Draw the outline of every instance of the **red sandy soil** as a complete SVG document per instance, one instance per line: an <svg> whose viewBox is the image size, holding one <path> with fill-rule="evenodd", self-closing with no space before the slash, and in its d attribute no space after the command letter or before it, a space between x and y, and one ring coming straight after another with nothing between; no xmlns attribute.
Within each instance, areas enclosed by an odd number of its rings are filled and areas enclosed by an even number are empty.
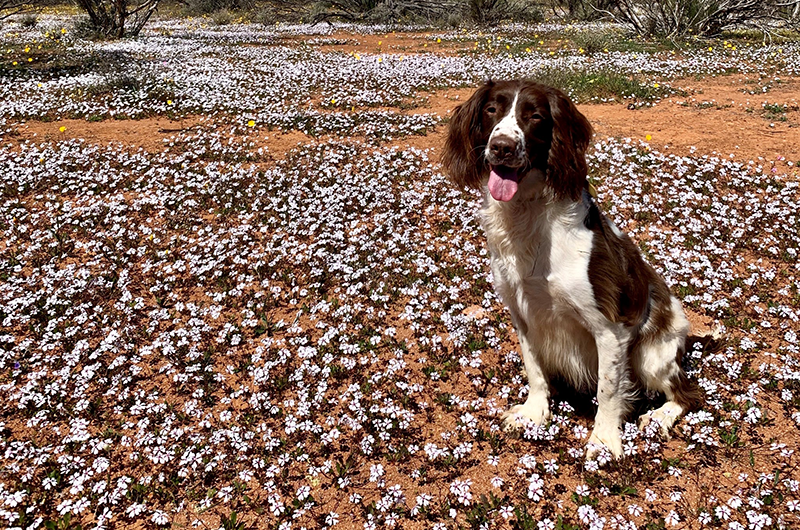
<svg viewBox="0 0 800 530"><path fill-rule="evenodd" d="M800 79L787 77L765 94L750 95L742 92L744 88L752 89L753 81L736 75L674 83L690 93L687 97L673 97L659 102L653 106L629 110L625 104L584 104L578 106L594 125L597 139L609 137L625 137L644 141L649 134L654 149L688 155L695 148L695 155L730 157L738 161L754 161L768 166L773 163L782 171L787 171L786 161L797 163L800 159L800 112L790 110L786 115L787 121L770 121L763 116L761 102L796 105L800 98ZM12 142L22 139L34 141L73 138L82 138L91 143L104 144L120 142L136 149L159 151L163 149L164 142L181 130L203 125L197 117L177 121L160 117L132 120L90 122L83 120L63 120L50 122L28 121L17 126L18 137L9 137ZM472 89L448 89L425 95L428 102L415 109L398 111L412 113L428 112L446 116L472 93ZM260 130L257 144L267 146L273 156L279 158L299 143L313 143L326 138L314 139L298 131L286 132ZM438 152L444 141L444 127L425 136L410 136L391 143L399 147L432 148Z"/></svg>

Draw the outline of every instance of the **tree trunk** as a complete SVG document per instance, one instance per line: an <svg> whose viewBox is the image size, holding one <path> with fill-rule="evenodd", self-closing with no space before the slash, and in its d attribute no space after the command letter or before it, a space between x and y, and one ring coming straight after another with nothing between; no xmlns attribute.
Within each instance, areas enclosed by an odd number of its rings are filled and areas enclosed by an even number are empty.
<svg viewBox="0 0 800 530"><path fill-rule="evenodd" d="M76 0L77 5L86 12L97 31L108 37L114 37L121 38L127 36L135 36L140 31L157 7L160 0Z"/></svg>

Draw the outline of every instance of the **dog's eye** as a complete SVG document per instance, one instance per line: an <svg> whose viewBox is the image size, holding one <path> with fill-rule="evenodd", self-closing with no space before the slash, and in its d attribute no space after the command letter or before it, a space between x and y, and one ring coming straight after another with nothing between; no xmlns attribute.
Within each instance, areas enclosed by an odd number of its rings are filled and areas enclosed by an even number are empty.
<svg viewBox="0 0 800 530"><path fill-rule="evenodd" d="M496 108L493 106L491 106L486 108L486 112L490 114L494 114L496 112Z"/></svg>
<svg viewBox="0 0 800 530"><path fill-rule="evenodd" d="M530 119L538 121L543 119L543 116L537 113L535 113L530 116Z"/></svg>

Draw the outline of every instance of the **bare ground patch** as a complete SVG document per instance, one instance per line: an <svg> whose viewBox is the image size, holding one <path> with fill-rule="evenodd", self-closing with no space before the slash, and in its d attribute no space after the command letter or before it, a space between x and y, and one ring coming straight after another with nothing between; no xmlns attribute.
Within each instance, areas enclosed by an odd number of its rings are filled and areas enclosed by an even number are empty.
<svg viewBox="0 0 800 530"><path fill-rule="evenodd" d="M737 161L757 160L776 161L776 167L786 167L784 159L797 163L800 158L800 117L789 113L787 121L770 121L761 114L761 104L764 100L796 102L800 97L800 82L796 79L784 79L778 87L762 95L749 95L741 91L753 85L737 76L704 79L687 86L691 93L687 98L673 97L654 106L631 110L622 105L586 105L579 107L593 124L599 136L626 137L642 140L651 135L650 144L681 154L703 154L727 157L732 154Z"/></svg>
<svg viewBox="0 0 800 530"><path fill-rule="evenodd" d="M367 53L375 54L386 53L408 54L413 53L433 53L454 54L471 49L468 43L462 43L455 41L443 41L437 42L432 39L432 33L428 32L391 32L365 35L346 32L335 32L329 36L319 37L288 37L281 40L282 43L304 43L310 46L327 51L337 51L350 54L356 53L360 54Z"/></svg>
<svg viewBox="0 0 800 530"><path fill-rule="evenodd" d="M29 120L16 126L17 138L34 142L49 141L60 141L72 139L81 139L93 144L104 145L111 143L120 143L134 149L142 148L148 151L163 151L165 141L178 132L187 130L201 122L199 117L191 117L180 120L171 120L163 117L134 120L105 120L93 122L77 119L67 119L55 121L43 121Z"/></svg>

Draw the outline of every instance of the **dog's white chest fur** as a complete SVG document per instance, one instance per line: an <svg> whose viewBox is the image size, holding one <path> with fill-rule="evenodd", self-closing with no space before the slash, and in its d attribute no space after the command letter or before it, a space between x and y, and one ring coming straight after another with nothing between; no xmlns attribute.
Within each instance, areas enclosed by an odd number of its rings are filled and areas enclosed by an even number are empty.
<svg viewBox="0 0 800 530"><path fill-rule="evenodd" d="M503 203L488 198L481 213L491 257L494 285L498 294L509 309L515 326L530 344L544 370L551 375L560 374L578 388L590 388L597 378L597 351L594 339L588 329L586 320L595 317L594 300L588 274L593 235L582 223L584 213L579 202L549 203L544 199Z"/></svg>

